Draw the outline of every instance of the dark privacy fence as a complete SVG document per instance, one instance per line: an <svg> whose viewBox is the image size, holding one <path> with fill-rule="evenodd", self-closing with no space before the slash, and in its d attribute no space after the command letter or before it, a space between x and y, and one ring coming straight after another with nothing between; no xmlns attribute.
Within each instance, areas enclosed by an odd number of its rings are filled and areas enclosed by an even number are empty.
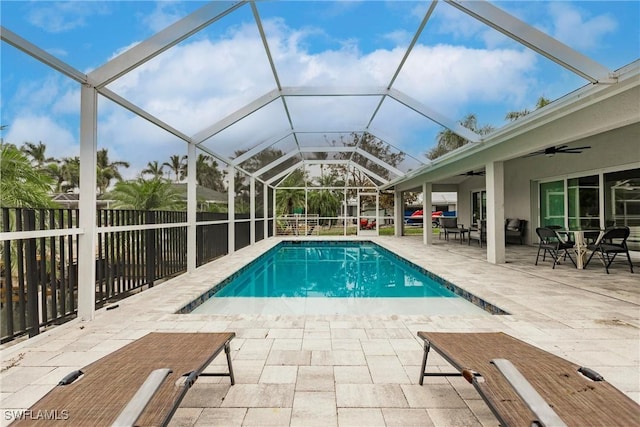
<svg viewBox="0 0 640 427"><path fill-rule="evenodd" d="M78 209L36 209L2 208L0 229L4 232L49 230L49 236L1 241L0 274L0 339L3 343L24 335L34 336L45 326L63 323L75 317L77 313L78 283L78 260L83 257L78 252L78 232L70 229L78 227ZM186 212L117 210L98 210L97 225L101 227L126 227L131 229L99 232L97 238L96 276L95 291L97 308L184 272L187 267L187 227L183 224L187 221ZM228 230L227 213L197 213L197 221L206 223L196 227L196 265L199 266L228 253ZM250 221L235 223L235 249L250 245ZM256 220L256 241L264 238L264 223ZM217 221L225 221L220 223L206 224Z"/></svg>

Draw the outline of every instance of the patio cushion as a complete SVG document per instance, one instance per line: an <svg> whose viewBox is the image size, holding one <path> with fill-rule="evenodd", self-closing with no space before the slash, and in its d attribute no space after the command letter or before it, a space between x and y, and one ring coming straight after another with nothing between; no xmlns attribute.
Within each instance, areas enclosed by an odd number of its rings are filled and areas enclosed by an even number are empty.
<svg viewBox="0 0 640 427"><path fill-rule="evenodd" d="M515 231L519 231L520 229L520 223L521 223L520 219L507 219L507 224L506 226L507 230Z"/></svg>

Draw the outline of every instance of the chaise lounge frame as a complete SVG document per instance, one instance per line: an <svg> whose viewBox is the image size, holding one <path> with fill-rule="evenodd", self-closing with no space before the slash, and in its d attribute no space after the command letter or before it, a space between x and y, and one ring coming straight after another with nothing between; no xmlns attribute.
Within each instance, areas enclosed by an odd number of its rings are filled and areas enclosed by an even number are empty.
<svg viewBox="0 0 640 427"><path fill-rule="evenodd" d="M235 332L220 333L150 333L89 365L66 376L57 386L30 408L27 414L49 414L45 417L24 417L12 425L20 426L25 425L96 426L125 425L148 426L163 426L168 424L175 411L191 386L199 376L230 376L231 386L235 383L230 354L230 341L234 338ZM229 372L216 373L202 372L224 349ZM154 380L159 382L151 393L148 401L136 402L139 396ZM132 406L141 410L132 418L128 417Z"/></svg>
<svg viewBox="0 0 640 427"><path fill-rule="evenodd" d="M521 397L512 384L494 362L508 360L567 426L637 426L640 419L640 406L593 371L575 364L501 332L481 333L452 333L418 332L418 337L424 341L424 353L419 382L422 386L425 377L436 376L462 375L473 385L492 411L502 426L519 426L544 425L530 407L530 403ZM427 355L432 348L458 371L450 373L426 372Z"/></svg>

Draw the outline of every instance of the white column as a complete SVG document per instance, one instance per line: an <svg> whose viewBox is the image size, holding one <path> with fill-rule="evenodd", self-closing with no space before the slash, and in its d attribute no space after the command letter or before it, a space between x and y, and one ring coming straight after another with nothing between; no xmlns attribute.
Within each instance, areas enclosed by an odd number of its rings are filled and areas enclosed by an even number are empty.
<svg viewBox="0 0 640 427"><path fill-rule="evenodd" d="M256 193L255 188L255 179L252 175L250 178L250 243L251 245L255 244L256 239L255 232L255 227L256 217L255 212L256 208L255 197Z"/></svg>
<svg viewBox="0 0 640 427"><path fill-rule="evenodd" d="M95 313L96 253L97 230L96 232L97 200L96 192L97 182L96 166L97 160L97 91L92 87L82 85L81 90L80 156L79 228L84 232L78 236L77 264L78 268L78 317L82 320L93 320Z"/></svg>
<svg viewBox="0 0 640 427"><path fill-rule="evenodd" d="M494 264L500 264L505 262L505 235L504 224L505 220L504 211L504 166L503 162L491 162L486 165L487 212L487 261Z"/></svg>
<svg viewBox="0 0 640 427"><path fill-rule="evenodd" d="M397 238L403 235L404 227L404 211L403 192L396 190L394 194L394 209L395 213L394 218L394 234Z"/></svg>
<svg viewBox="0 0 640 427"><path fill-rule="evenodd" d="M233 166L229 164L228 173L228 254L232 254L235 250L235 170Z"/></svg>
<svg viewBox="0 0 640 427"><path fill-rule="evenodd" d="M188 169L187 184L187 270L188 274L194 272L196 268L196 259L197 205L197 183L196 172L197 157L195 144L187 143L187 169Z"/></svg>
<svg viewBox="0 0 640 427"><path fill-rule="evenodd" d="M263 239L267 239L268 237L268 226L269 222L268 207L268 192L269 188L267 184L263 182L263 219L264 223L263 230Z"/></svg>
<svg viewBox="0 0 640 427"><path fill-rule="evenodd" d="M347 234L348 211L347 192L346 187L345 187L343 195L343 236L346 236Z"/></svg>
<svg viewBox="0 0 640 427"><path fill-rule="evenodd" d="M273 207L273 228L272 232L275 237L277 234L277 214L278 216L277 207L277 187L274 187L273 195L272 199Z"/></svg>
<svg viewBox="0 0 640 427"><path fill-rule="evenodd" d="M431 245L433 240L433 232L431 220L432 192L432 184L425 182L422 189L423 197L423 243L426 245Z"/></svg>
<svg viewBox="0 0 640 427"><path fill-rule="evenodd" d="M376 220L375 218L376 224L376 228L375 230L377 235L379 233L380 225L379 211L380 209L380 192L381 191L377 190L376 195Z"/></svg>

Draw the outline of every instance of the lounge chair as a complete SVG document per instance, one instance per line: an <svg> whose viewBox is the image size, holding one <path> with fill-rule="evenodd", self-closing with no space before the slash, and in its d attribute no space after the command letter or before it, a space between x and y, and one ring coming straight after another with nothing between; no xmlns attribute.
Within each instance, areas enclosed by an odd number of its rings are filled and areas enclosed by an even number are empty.
<svg viewBox="0 0 640 427"><path fill-rule="evenodd" d="M236 333L151 333L77 371L71 372L51 391L30 408L30 414L50 414L42 419L36 419L32 416L23 418L13 425L33 424L71 426L151 425L156 426L167 424L190 387L200 375L229 376L233 386L234 379L230 356L229 343ZM223 349L226 353L228 373L202 373Z"/></svg>
<svg viewBox="0 0 640 427"><path fill-rule="evenodd" d="M539 257L541 251L543 251L543 260L544 262L547 252L553 259L553 264L552 268L555 269L556 264L558 264L561 255L564 255L564 260L568 256L575 268L577 266L569 251L574 248L575 243L571 241L563 239L558 233L557 230L544 227L537 227L536 232L539 238L539 244L535 264L537 266Z"/></svg>
<svg viewBox="0 0 640 427"><path fill-rule="evenodd" d="M418 336L424 341L424 353L419 382L421 386L425 376L462 375L472 384L490 408L502 426L562 425L579 426L637 426L640 421L640 406L593 371L575 364L503 333L444 333L418 332ZM435 350L456 369L456 373L425 372L428 353L431 348ZM547 424L548 419L557 421Z"/></svg>
<svg viewBox="0 0 640 427"><path fill-rule="evenodd" d="M590 249L592 252L584 266L585 269L593 257L596 253L599 255L603 262L607 274L609 274L609 268L618 254L626 254L631 273L633 273L633 267L626 241L631 233L629 227L615 227L605 231L599 239L595 243L587 245L587 249Z"/></svg>

